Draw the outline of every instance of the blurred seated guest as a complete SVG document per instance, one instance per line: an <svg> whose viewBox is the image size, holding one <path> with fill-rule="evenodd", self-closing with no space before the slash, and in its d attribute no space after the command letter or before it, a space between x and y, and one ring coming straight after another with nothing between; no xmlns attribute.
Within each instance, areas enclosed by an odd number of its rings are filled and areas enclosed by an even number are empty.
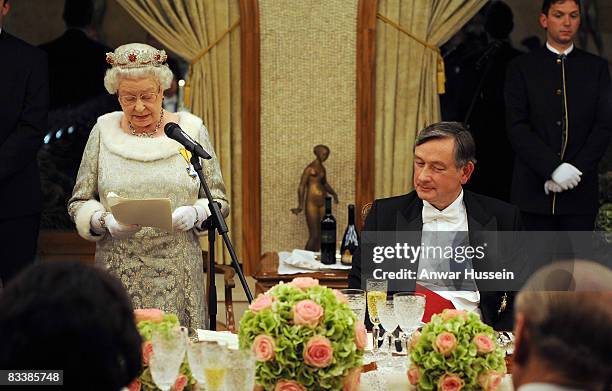
<svg viewBox="0 0 612 391"><path fill-rule="evenodd" d="M132 308L128 297L119 281L101 269L74 262L55 261L35 264L24 271L8 284L0 294L0 333L2 340L0 347L0 368L13 369L52 369L63 370L63 381L66 389L112 391L122 389L138 376L141 369L141 338L136 327Z"/></svg>
<svg viewBox="0 0 612 391"><path fill-rule="evenodd" d="M134 43L118 47L113 53L108 53L107 60L113 67L107 71L104 82L109 93L117 94L122 111L101 115L92 130L84 152L73 193L68 205L68 211L82 237L96 243L96 264L105 268L120 279L126 287L136 308L158 308L176 315L185 327L205 328L205 308L202 272L202 252L196 231L209 216L208 202L200 188L199 180L187 169L191 167L181 153L181 145L164 134L164 126L171 122L178 123L184 132L200 143L213 158L202 162L204 173L214 199L220 203L222 213L227 216L229 208L219 165L206 128L200 118L185 112L177 113L167 112L162 108L163 92L171 86L172 74L165 63L166 53L144 44ZM128 199L169 198L171 203L173 232L166 232L157 228L126 225L117 221L111 212L107 197L111 192Z"/></svg>
<svg viewBox="0 0 612 391"><path fill-rule="evenodd" d="M90 99L104 94L103 81L106 69L106 65L103 60L106 53L113 50L91 38L92 24L94 9L93 0L65 0L63 18L66 25L66 31L59 37L52 41L39 46L48 54L50 97L50 109L55 109L70 105L79 105Z"/></svg>
<svg viewBox="0 0 612 391"><path fill-rule="evenodd" d="M612 271L600 264L584 261L554 263L536 272L517 296L515 306L516 313L515 328L516 337L514 354L513 377L514 386L518 391L559 390L610 390L612 377L612 340L609 335L612 328Z"/></svg>

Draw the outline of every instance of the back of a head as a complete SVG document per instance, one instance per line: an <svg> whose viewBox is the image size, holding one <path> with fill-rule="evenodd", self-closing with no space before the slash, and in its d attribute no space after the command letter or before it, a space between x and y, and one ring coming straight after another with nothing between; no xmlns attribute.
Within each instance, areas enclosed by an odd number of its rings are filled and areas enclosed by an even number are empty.
<svg viewBox="0 0 612 391"><path fill-rule="evenodd" d="M107 390L118 390L130 383L138 374L141 368L140 359L141 338L136 328L130 302L120 282L101 269L80 264L76 262L46 262L32 266L10 282L0 296L0 333L3 339L0 349L0 368L39 369L60 369L64 371L64 384L70 389Z"/></svg>
<svg viewBox="0 0 612 391"><path fill-rule="evenodd" d="M486 13L485 30L495 39L502 40L508 38L514 27L513 18L513 13L510 7L502 1L494 1L489 6Z"/></svg>
<svg viewBox="0 0 612 391"><path fill-rule="evenodd" d="M517 297L515 304L516 313L523 315L528 338L529 350L548 366L556 370L579 385L600 384L610 380L612 376L612 339L608 336L612 326L612 271L604 266L593 262L583 261L567 261L549 265L537 271L530 279Z"/></svg>
<svg viewBox="0 0 612 391"><path fill-rule="evenodd" d="M92 25L94 9L93 0L65 0L63 15L64 22L68 28L84 28Z"/></svg>

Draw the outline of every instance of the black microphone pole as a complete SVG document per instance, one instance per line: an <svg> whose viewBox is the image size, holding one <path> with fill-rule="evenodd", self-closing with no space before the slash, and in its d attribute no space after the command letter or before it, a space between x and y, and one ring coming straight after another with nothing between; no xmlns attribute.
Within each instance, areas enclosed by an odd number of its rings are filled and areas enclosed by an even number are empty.
<svg viewBox="0 0 612 391"><path fill-rule="evenodd" d="M221 235L231 258L233 267L237 273L249 303L254 299L249 288L240 266L233 246L228 235L228 229L223 216L220 211L218 203L214 201L203 174L199 156L192 153L190 161L194 169L197 173L199 177L201 186L203 189L209 202L209 208L211 212L210 220L212 222L208 228L209 250L209 258L208 275L210 283L209 286L209 299L208 308L210 320L210 330L216 330L217 300L216 295L214 250L215 230Z"/></svg>

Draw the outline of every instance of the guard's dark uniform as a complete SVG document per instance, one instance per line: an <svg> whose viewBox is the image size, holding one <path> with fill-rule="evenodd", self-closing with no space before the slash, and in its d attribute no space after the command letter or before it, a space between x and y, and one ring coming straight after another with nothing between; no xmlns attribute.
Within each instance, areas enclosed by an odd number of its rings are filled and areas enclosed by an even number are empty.
<svg viewBox="0 0 612 391"><path fill-rule="evenodd" d="M523 222L528 229L545 230L588 230L593 228L594 220L598 207L598 189L597 166L605 151L612 132L612 94L607 64L604 59L575 48L567 56L555 54L545 46L538 50L515 59L508 68L505 90L509 138L516 154L513 177L512 200L524 214ZM554 170L563 162L571 163L583 173L578 187L560 193L545 195L544 184L551 176Z"/></svg>

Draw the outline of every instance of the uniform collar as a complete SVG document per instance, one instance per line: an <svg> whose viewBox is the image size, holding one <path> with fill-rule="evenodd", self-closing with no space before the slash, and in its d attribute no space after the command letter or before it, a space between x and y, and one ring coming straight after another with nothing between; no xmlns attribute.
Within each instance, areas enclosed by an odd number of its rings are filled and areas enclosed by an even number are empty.
<svg viewBox="0 0 612 391"><path fill-rule="evenodd" d="M568 48L563 52L561 52L559 51L549 44L549 42L546 42L546 45L547 49L557 55L568 55L572 52L574 48L574 44L572 43L570 47Z"/></svg>

